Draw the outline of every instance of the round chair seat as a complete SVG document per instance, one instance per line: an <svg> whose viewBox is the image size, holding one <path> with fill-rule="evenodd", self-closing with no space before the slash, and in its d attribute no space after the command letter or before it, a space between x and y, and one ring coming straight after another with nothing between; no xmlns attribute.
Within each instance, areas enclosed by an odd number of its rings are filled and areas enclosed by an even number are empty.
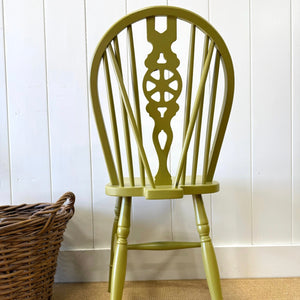
<svg viewBox="0 0 300 300"><path fill-rule="evenodd" d="M191 177L186 177L186 181L184 185L179 185L177 188L172 185L163 185L152 188L150 184L145 183L147 184L143 187L140 182L140 178L135 178L135 186L131 186L130 183L129 178L124 178L124 186L115 185L107 184L105 188L106 194L110 196L125 197L144 197L147 199L172 199L181 198L185 195L206 194L215 193L219 191L219 183L216 181L209 182L202 185L202 176L197 176L195 184L190 184L191 180Z"/></svg>

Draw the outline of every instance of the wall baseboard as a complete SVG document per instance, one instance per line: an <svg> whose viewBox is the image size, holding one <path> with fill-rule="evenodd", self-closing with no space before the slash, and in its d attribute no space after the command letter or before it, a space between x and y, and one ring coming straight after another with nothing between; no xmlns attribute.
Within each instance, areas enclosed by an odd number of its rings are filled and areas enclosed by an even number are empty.
<svg viewBox="0 0 300 300"><path fill-rule="evenodd" d="M237 246L215 247L217 257L221 276L223 278L240 278L263 277L300 277L300 245L291 245L289 246ZM129 251L126 280L157 280L194 279L205 278L201 257L201 250L198 248L194 249L190 249L171 251ZM57 282L84 282L107 281L110 249L95 249L93 250L82 250L64 251L60 252L55 280Z"/></svg>

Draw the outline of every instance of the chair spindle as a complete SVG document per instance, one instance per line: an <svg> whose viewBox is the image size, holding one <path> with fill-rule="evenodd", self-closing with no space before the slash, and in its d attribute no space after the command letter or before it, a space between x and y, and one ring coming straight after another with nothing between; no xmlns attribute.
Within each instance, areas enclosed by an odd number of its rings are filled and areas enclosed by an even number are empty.
<svg viewBox="0 0 300 300"><path fill-rule="evenodd" d="M193 77L194 65L194 61L195 39L195 35L196 27L193 23L193 25L191 25L190 33L190 37L189 56L187 73L186 92L185 109L184 122L183 135L183 139L182 143L184 143L190 117L191 98L192 92ZM185 184L186 172L186 163L187 157L185 157L183 165L183 168L181 180L181 184Z"/></svg>
<svg viewBox="0 0 300 300"><path fill-rule="evenodd" d="M91 88L91 96L93 100L93 109L95 114L95 118L96 124L98 131L105 160L107 167L109 177L112 185L119 185L118 177L114 161L109 142L105 125L101 107L99 99L98 90L93 88L93 86L97 86L98 78L98 69L102 60L101 57L98 57L94 60L94 64L92 65L91 72L90 86Z"/></svg>
<svg viewBox="0 0 300 300"><path fill-rule="evenodd" d="M205 145L204 157L203 168L202 178L202 182L204 185L207 181L207 171L209 155L210 151L211 139L213 120L214 113L217 88L218 77L219 73L220 55L219 51L216 51L215 64L214 66L213 79L211 90L210 102L209 106L209 110L207 122L207 129Z"/></svg>
<svg viewBox="0 0 300 300"><path fill-rule="evenodd" d="M208 52L203 69L201 76L200 83L198 89L191 116L187 131L181 155L179 164L175 178L174 187L178 187L180 177L182 172L184 160L187 154L187 152L190 142L194 128L198 112L198 108L201 100L201 95L204 88L208 73L211 60L214 48L214 44L213 40L210 44Z"/></svg>
<svg viewBox="0 0 300 300"><path fill-rule="evenodd" d="M113 135L114 146L117 165L119 184L120 186L124 186L124 181L121 157L119 139L118 130L116 118L114 102L112 89L111 82L109 67L106 53L104 53L103 58L105 77L107 92L108 96L110 113L111 123L111 127Z"/></svg>
<svg viewBox="0 0 300 300"><path fill-rule="evenodd" d="M141 141L142 139L142 128L141 124L140 103L138 86L137 75L136 62L135 55L134 42L133 37L132 26L131 25L127 27L127 31L129 43L130 51L130 62L131 78L133 94L135 109L136 120L138 129L139 131ZM145 185L145 177L144 168L141 157L139 155L139 166L141 183L144 187Z"/></svg>
<svg viewBox="0 0 300 300"><path fill-rule="evenodd" d="M122 115L123 123L124 135L126 152L127 156L127 160L129 177L130 185L133 186L135 185L134 180L133 163L132 158L132 154L130 137L130 133L129 128L128 119L125 108L123 102L123 100L121 99L121 111ZM117 36L116 36L113 41L114 41L115 54L116 60L119 66L122 79L123 80L122 68L121 59L118 40ZM121 97L122 98L122 94L121 93Z"/></svg>
<svg viewBox="0 0 300 300"><path fill-rule="evenodd" d="M191 184L195 184L196 183L196 179L198 160L199 155L200 139L202 122L202 118L204 102L205 86L204 86L203 90L200 96L200 104L198 110L198 114L196 124L193 154L192 170L191 179ZM209 41L208 36L206 35L204 40L202 61L201 72L203 70L206 57L207 57Z"/></svg>
<svg viewBox="0 0 300 300"><path fill-rule="evenodd" d="M127 92L124 83L122 79L122 74L115 56L111 45L108 46L109 50L109 54L110 54L114 69L122 96L122 100L123 102L128 115L131 126L135 137L139 152L139 154L143 162L144 167L150 184L152 188L155 188L155 186L153 178L151 171L145 152L139 132L137 124L132 110Z"/></svg>

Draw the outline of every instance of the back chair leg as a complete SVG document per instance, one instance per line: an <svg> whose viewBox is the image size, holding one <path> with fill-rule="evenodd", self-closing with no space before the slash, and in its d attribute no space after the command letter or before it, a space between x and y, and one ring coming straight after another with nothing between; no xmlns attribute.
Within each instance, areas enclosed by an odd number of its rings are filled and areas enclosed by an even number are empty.
<svg viewBox="0 0 300 300"><path fill-rule="evenodd" d="M117 239L114 254L113 265L111 277L111 295L110 300L121 300L122 296L125 278L126 273L127 257L127 238L129 234L130 226L131 201L131 197L124 197L121 202L121 208L120 213L117 230Z"/></svg>
<svg viewBox="0 0 300 300"><path fill-rule="evenodd" d="M202 257L206 275L209 289L211 297L211 299L216 300L224 299L222 297L222 295L219 272L215 254L214 250L209 233L210 230L207 217L204 206L202 196L200 195L193 195L193 199L196 221L197 229L200 236L201 247L202 253Z"/></svg>
<svg viewBox="0 0 300 300"><path fill-rule="evenodd" d="M113 263L114 255L117 230L120 212L121 203L122 197L118 197L116 200L114 213L115 211L115 216L112 229L111 242L110 261L109 272L108 291L109 293L111 290L111 280Z"/></svg>

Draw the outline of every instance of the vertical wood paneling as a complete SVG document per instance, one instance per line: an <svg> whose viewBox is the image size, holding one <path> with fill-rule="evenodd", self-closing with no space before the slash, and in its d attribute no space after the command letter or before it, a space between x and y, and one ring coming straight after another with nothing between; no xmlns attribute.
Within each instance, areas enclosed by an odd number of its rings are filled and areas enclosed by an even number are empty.
<svg viewBox="0 0 300 300"><path fill-rule="evenodd" d="M0 142L1 140L0 147L0 205L5 205L10 204L11 199L10 186L10 165L9 152L8 137L7 114L7 102L6 87L5 50L4 22L3 17L3 1L0 1Z"/></svg>
<svg viewBox="0 0 300 300"><path fill-rule="evenodd" d="M235 91L232 111L215 175L215 179L220 181L220 192L212 196L212 201L213 217L212 224L215 244L235 244L237 240L241 244L251 244L251 171L250 156L251 158L250 129L250 47L249 24L249 0L237 1L231 0L226 2L219 0L210 0L210 21L223 37L232 57L235 71Z"/></svg>
<svg viewBox="0 0 300 300"><path fill-rule="evenodd" d="M252 107L253 161L253 243L258 244L274 244L291 242L291 123L291 99L290 82L291 78L290 59L290 1L279 0L273 1L263 1L253 0L251 13L252 33Z"/></svg>
<svg viewBox="0 0 300 300"><path fill-rule="evenodd" d="M91 105L90 104L91 117L90 121L91 139L92 170L93 202L94 226L94 244L95 248L105 248L110 247L110 238L114 212L115 198L106 196L104 188L109 181L103 156L99 138L95 124L95 122ZM125 14L125 2L114 0L107 2L92 0L87 0L86 5L87 35L87 60L89 64L88 70L90 70L90 66L96 46L104 34L110 26ZM105 89L104 82L101 88ZM107 100L101 99L100 100L105 101Z"/></svg>
<svg viewBox="0 0 300 300"><path fill-rule="evenodd" d="M105 248L110 246L110 236L114 210L114 198L105 196L104 186L109 181L94 120L92 109L88 107L87 78L93 54L97 44L107 29L116 21L127 13L148 6L164 4L179 6L196 12L211 22L224 38L232 55L236 77L235 97L231 116L215 178L221 182L221 192L205 200L215 244L223 245L236 244L285 244L300 242L299 216L300 212L300 120L299 89L300 73L300 40L299 1L270 0L264 1L253 0L233 1L208 0L204 1L187 0L183 3L177 0L138 1L134 0L101 2L96 0L74 1L1 0L0 8L0 204L32 202L56 200L64 191L71 190L77 194L76 215L68 226L64 246L69 249L88 248ZM191 200L149 201L140 198L133 200L133 219L130 241L138 241L151 239L198 239ZM137 55L139 60L143 51L146 57L152 47L145 46ZM145 69L141 68L138 77L142 81ZM150 119L145 111L143 116Z"/></svg>
<svg viewBox="0 0 300 300"><path fill-rule="evenodd" d="M300 49L300 1L294 0L290 3L292 3L292 47L292 93L293 105L292 103L293 111L293 122L292 126L293 149L292 165L293 171L293 239L293 243L299 243L300 241L300 174L300 100L300 55L299 57Z"/></svg>
<svg viewBox="0 0 300 300"><path fill-rule="evenodd" d="M143 0L138 0L140 1L132 0L127 0L126 3L126 13L130 13L140 9L142 9L149 6L163 5L167 5L167 0L149 0L151 1Z"/></svg>
<svg viewBox="0 0 300 300"><path fill-rule="evenodd" d="M64 247L73 249L80 248L88 249L93 247L93 242L91 186L91 175L89 136L89 122L86 55L85 46L85 15L84 2L79 0L57 1L45 1L45 16L47 67L50 135L51 147L50 146L53 199L57 199L61 194L68 190L74 191L76 198L76 213L69 225L64 240Z"/></svg>
<svg viewBox="0 0 300 300"><path fill-rule="evenodd" d="M5 0L4 5L5 33L6 43L7 89L9 108L10 147L11 151L12 195L14 204L26 202L51 202L49 159L48 126L46 88L44 32L43 7L43 2L35 0L24 1L20 0Z"/></svg>
<svg viewBox="0 0 300 300"><path fill-rule="evenodd" d="M132 212L133 210L133 215L130 239L133 243L138 242L152 240L168 240L172 238L171 207L171 201L165 200L150 201L143 198L138 198L133 201ZM138 69L139 89L141 101L145 101L145 97L142 90L142 81L146 71L144 66L144 62L152 48L145 38L146 32L146 22L143 22L145 28L133 30L135 42L137 41L143 41L144 47L137 47L136 51L139 62L137 63ZM146 102L142 102L141 109L142 122L149 120L149 132L145 127L143 134L144 142L147 148L147 153L149 153L149 149L153 148L152 139L153 121L145 109ZM158 5L166 5L168 1L164 0L139 1L131 0L127 0L127 13L135 11L144 7ZM149 160L151 167L157 163L156 152Z"/></svg>

